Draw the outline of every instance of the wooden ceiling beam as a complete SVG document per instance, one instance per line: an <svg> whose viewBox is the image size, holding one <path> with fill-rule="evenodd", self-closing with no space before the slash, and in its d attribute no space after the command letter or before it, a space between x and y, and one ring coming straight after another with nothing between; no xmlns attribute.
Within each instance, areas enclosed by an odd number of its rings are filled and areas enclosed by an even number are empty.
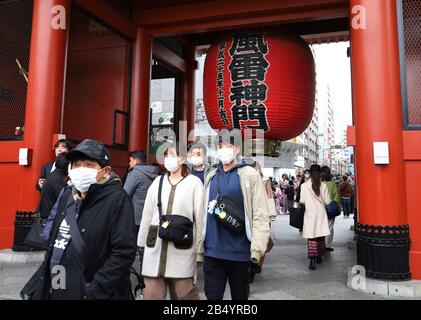
<svg viewBox="0 0 421 320"><path fill-rule="evenodd" d="M305 21L314 21L349 17L349 0L262 0L258 1L240 0L215 0L209 1L156 9L137 10L134 14L134 19L135 23L149 29L153 35L171 35L206 32L224 29L229 29L250 26L256 26Z"/></svg>
<svg viewBox="0 0 421 320"><path fill-rule="evenodd" d="M187 65L185 60L180 57L169 49L156 40L154 40L153 43L153 52L152 54L154 59L155 59L167 66L171 69L180 72L185 73L187 69Z"/></svg>
<svg viewBox="0 0 421 320"><path fill-rule="evenodd" d="M102 23L124 37L130 40L135 41L137 36L137 27L134 23L127 19L122 16L109 6L102 1L98 0L74 0L75 4L84 10L97 19Z"/></svg>

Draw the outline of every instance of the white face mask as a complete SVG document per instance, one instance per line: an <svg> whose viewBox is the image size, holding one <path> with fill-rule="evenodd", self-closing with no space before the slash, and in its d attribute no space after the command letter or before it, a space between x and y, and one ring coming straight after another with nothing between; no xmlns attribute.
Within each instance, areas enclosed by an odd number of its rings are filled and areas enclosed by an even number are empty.
<svg viewBox="0 0 421 320"><path fill-rule="evenodd" d="M166 157L164 160L164 165L167 171L168 171L171 173L177 171L180 166L179 160L178 157Z"/></svg>
<svg viewBox="0 0 421 320"><path fill-rule="evenodd" d="M223 164L229 164L233 162L235 158L234 151L233 149L229 148L222 148L217 150L218 157L222 163Z"/></svg>
<svg viewBox="0 0 421 320"><path fill-rule="evenodd" d="M191 164L196 167L198 166L202 166L204 163L204 161L202 157L194 156L192 156L189 160L190 164Z"/></svg>
<svg viewBox="0 0 421 320"><path fill-rule="evenodd" d="M92 184L96 184L97 182L96 178L98 173L100 170L95 169L91 168L81 167L79 168L73 169L69 171L69 177L72 183L78 191L83 192L87 192L89 188Z"/></svg>

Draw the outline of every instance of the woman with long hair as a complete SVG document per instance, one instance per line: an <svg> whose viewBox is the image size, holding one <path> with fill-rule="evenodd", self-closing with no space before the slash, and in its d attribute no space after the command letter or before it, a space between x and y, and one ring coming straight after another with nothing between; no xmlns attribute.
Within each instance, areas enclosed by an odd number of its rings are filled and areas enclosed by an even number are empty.
<svg viewBox="0 0 421 320"><path fill-rule="evenodd" d="M328 189L325 183L321 181L321 167L318 165L312 165L310 169L310 179L301 186L300 204L301 203L305 205L304 223L302 237L308 239L308 257L310 260L310 264L309 268L313 271L316 267L316 263L322 263L322 257L325 253L325 237L330 234L325 206L329 204L331 200Z"/></svg>
<svg viewBox="0 0 421 320"><path fill-rule="evenodd" d="M196 300L200 298L194 280L197 274L195 237L198 233L197 226L203 215L203 202L204 188L200 179L191 174L186 162L187 155L183 148L176 144L168 147L164 153L164 164L166 171L165 175L157 177L149 188L146 198L138 238L138 247L144 250L144 257L142 271L145 283L144 300L162 300L166 298L168 287L171 300ZM192 232L193 236L190 243L186 245L160 237L160 229L170 228L170 220L163 219L164 216L176 215L180 218L188 219L193 228ZM191 227L183 226L183 230Z"/></svg>

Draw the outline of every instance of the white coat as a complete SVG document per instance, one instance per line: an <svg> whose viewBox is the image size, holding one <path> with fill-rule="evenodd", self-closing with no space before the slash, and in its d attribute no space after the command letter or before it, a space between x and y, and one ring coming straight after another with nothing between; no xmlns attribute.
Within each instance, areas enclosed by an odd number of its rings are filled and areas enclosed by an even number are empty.
<svg viewBox="0 0 421 320"><path fill-rule="evenodd" d="M304 238L311 239L326 236L330 234L327 215L325 205L329 204L331 200L327 186L324 182L321 183L320 190L320 196L316 195L312 188L312 183L311 179L305 183L301 186L301 190L300 203L303 203L305 206L305 210L303 228L302 237Z"/></svg>
<svg viewBox="0 0 421 320"><path fill-rule="evenodd" d="M149 189L147 194L143 211L141 223L138 236L138 246L144 248L144 253L142 275L149 277L180 278L188 278L195 277L197 271L196 258L196 239L190 249L177 249L172 242L168 242L167 253L161 261L162 239L157 236L152 246L146 242L151 226L159 226L159 213L157 205L159 184L160 177L157 177ZM189 175L179 182L175 192L172 213L185 216L194 222L193 234L196 238L198 220L203 216L203 205L204 189L203 184L200 179L193 175ZM171 185L166 175L163 182L162 195L162 215L166 214L171 189ZM160 266L164 267L164 274L159 274Z"/></svg>

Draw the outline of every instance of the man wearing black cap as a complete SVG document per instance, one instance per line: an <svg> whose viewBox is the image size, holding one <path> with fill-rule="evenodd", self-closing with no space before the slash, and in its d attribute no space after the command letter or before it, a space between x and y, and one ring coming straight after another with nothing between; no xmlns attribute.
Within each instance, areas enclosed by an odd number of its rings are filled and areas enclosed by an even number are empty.
<svg viewBox="0 0 421 320"><path fill-rule="evenodd" d="M37 299L65 300L92 299L131 299L130 268L135 259L136 251L136 244L135 227L133 219L134 213L130 199L122 187L119 177L113 173L110 165L110 155L107 149L102 143L87 139L82 142L73 150L66 154L66 158L71 164L69 175L72 186L63 196L59 204L57 217L52 229L49 248L44 262L45 274L45 285L41 295L37 295ZM65 281L57 282L58 277L62 277L65 270Z"/></svg>

